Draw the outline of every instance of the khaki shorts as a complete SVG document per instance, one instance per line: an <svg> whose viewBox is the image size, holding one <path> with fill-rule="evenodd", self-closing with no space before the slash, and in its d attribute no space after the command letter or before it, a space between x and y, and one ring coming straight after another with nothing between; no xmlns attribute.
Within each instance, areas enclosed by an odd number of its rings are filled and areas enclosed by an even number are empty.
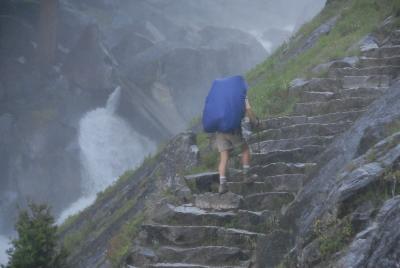
<svg viewBox="0 0 400 268"><path fill-rule="evenodd" d="M234 134L226 133L216 133L216 146L219 152L228 151L226 150L231 150L237 147L242 146L245 144L245 140L243 138L242 134L239 132Z"/></svg>

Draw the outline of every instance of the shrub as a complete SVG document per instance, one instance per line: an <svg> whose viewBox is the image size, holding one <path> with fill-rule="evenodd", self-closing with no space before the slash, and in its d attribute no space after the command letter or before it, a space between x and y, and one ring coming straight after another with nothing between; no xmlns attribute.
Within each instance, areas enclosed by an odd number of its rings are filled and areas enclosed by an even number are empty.
<svg viewBox="0 0 400 268"><path fill-rule="evenodd" d="M7 250L10 259L7 265L1 267L14 268L22 268L33 267L50 268L59 267L57 268L67 267L66 265L67 251L62 247L58 249L56 231L57 233L57 226L53 223L55 222L53 217L50 213L50 209L46 204L38 205L33 203L29 203L29 210L21 210L15 227L17 231L18 235L17 239L12 240L12 245L13 247Z"/></svg>

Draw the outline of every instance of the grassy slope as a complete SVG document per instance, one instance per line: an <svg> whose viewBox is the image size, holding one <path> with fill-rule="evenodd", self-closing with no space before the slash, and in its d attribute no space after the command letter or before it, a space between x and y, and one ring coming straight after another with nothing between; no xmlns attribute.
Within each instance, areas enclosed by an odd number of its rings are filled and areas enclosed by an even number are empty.
<svg viewBox="0 0 400 268"><path fill-rule="evenodd" d="M337 0L328 5L323 11L310 22L306 24L286 43L281 46L275 53L249 72L246 77L250 85L249 95L252 105L259 116L264 117L288 114L295 100L289 99L287 94L288 84L296 77L310 77L310 70L316 65L349 55L356 55L359 51L349 51L350 47L368 33L373 31L381 22L395 10L400 13L400 1L396 0ZM109 243L108 259L117 267L124 256L128 253L139 224L145 219L142 212L126 222L114 236ZM340 14L339 20L329 35L322 36L312 48L294 58L292 54L314 30L329 19ZM198 134L198 141L202 163L199 167L193 169L191 173L213 169L217 159L217 154L209 148L206 134ZM79 247L83 240L90 238L93 234L90 225L84 226L64 237L63 242L70 248ZM133 173L129 172L103 193L100 193L94 206L106 196L118 195L118 191L129 180L133 180ZM59 229L64 231L74 224L83 213L70 217ZM105 220L104 225L109 225L114 219ZM154 162L156 158L147 160ZM122 213L126 210L121 208Z"/></svg>
<svg viewBox="0 0 400 268"><path fill-rule="evenodd" d="M316 65L347 56L359 54L357 50L349 51L349 48L367 34L375 30L378 25L395 10L400 10L400 1L396 0L338 0L325 7L323 11L310 22L306 24L293 36L289 42L282 45L273 55L250 71L246 76L251 86L249 93L250 100L257 114L261 117L287 114L291 111L292 105L295 100L289 99L287 93L288 85L294 78L299 77L307 78L311 76L310 71ZM313 47L296 57L290 58L291 52L296 50L314 30L329 19L339 15L340 17L338 22L329 34L320 38Z"/></svg>

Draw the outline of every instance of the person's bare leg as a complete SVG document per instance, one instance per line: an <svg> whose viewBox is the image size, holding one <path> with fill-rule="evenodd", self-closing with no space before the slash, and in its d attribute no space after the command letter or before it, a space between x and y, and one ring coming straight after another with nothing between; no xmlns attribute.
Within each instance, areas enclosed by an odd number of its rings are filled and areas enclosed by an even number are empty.
<svg viewBox="0 0 400 268"><path fill-rule="evenodd" d="M218 169L219 173L219 178L220 182L219 193L222 194L228 191L228 189L226 183L227 182L226 177L226 170L229 157L229 151L227 150L225 151L220 152L220 161Z"/></svg>
<svg viewBox="0 0 400 268"><path fill-rule="evenodd" d="M229 157L229 151L227 150L225 151L220 152L220 160L218 169L220 178L226 178L226 170Z"/></svg>
<svg viewBox="0 0 400 268"><path fill-rule="evenodd" d="M250 153L249 146L246 144L244 144L242 148L242 160L243 172L243 176L244 182L249 183L250 183L254 182L256 178L252 176L251 178L248 173L249 172L250 164Z"/></svg>
<svg viewBox="0 0 400 268"><path fill-rule="evenodd" d="M249 146L246 144L244 144L242 148L242 165L245 166L249 167L250 163L250 153Z"/></svg>

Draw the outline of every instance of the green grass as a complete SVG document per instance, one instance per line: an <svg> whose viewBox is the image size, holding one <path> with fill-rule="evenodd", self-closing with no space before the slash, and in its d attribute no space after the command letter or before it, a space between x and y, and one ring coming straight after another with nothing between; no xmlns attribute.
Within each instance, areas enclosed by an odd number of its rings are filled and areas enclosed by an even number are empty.
<svg viewBox="0 0 400 268"><path fill-rule="evenodd" d="M63 246L67 249L68 252L74 252L78 246L79 247L80 247L95 226L95 223L90 219L88 219L83 227L78 230L70 232L67 236L65 236L62 242L63 242Z"/></svg>
<svg viewBox="0 0 400 268"><path fill-rule="evenodd" d="M110 261L113 267L121 267L124 260L130 252L133 242L137 235L140 229L141 224L145 221L145 217L144 213L140 213L126 223L121 229L110 241L108 247L107 253L107 257Z"/></svg>
<svg viewBox="0 0 400 268"><path fill-rule="evenodd" d="M346 218L341 220L337 219L325 223L320 221L317 221L314 226L314 231L316 232L319 245L319 249L323 260L327 260L335 253L343 249L351 240L355 233L351 224L350 218Z"/></svg>
<svg viewBox="0 0 400 268"><path fill-rule="evenodd" d="M381 22L396 10L400 10L398 1L394 0L384 0L380 1L370 0L352 0L348 1L336 1L327 7L316 17L310 22L304 25L294 37L289 42L282 45L273 55L246 74L246 78L251 86L249 93L250 100L255 111L259 116L266 117L276 115L285 115L291 112L295 99L289 97L288 90L288 85L294 78L299 77L308 78L312 76L310 70L317 65L323 63L346 56L359 54L357 50L350 51L349 48L367 34L374 31ZM294 58L290 58L291 53L297 49L308 35L324 22L336 15L340 15L338 22L329 34L320 38L312 48Z"/></svg>
<svg viewBox="0 0 400 268"><path fill-rule="evenodd" d="M120 188L121 185L125 183L129 180L133 178L138 170L138 169L134 170L128 170L123 173L119 178L108 187L104 190L98 193L97 194L96 202L99 201L106 199L115 194L116 190Z"/></svg>
<svg viewBox="0 0 400 268"><path fill-rule="evenodd" d="M219 154L216 149L211 147L211 143L210 141L211 137L206 133L198 133L196 136L196 143L199 149L199 153L200 157L199 161L199 165L196 166L187 171L186 170L186 175L200 173L208 171L214 171L216 170L219 158Z"/></svg>

